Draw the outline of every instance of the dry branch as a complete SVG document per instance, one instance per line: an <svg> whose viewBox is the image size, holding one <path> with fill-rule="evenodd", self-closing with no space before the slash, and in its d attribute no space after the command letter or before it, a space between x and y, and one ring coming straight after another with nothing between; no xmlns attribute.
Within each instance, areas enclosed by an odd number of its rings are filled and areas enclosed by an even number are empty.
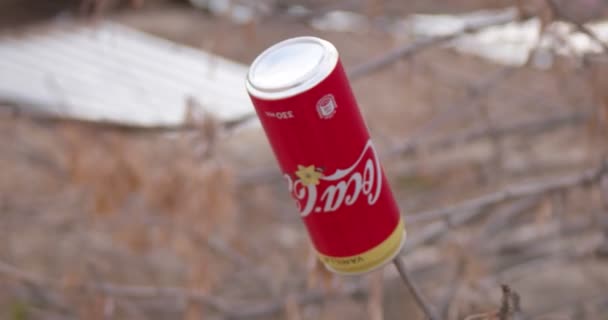
<svg viewBox="0 0 608 320"><path fill-rule="evenodd" d="M447 220L436 221L426 226L420 231L409 237L405 243L403 251L404 255L410 253L415 249L421 246L429 244L447 234L448 231L453 228L464 224L484 214L489 214L491 210L483 210L479 209L461 213L459 217L455 218L451 221ZM521 213L529 208L529 199L523 199L516 202L512 205L500 211L496 212L495 216L508 216Z"/></svg>
<svg viewBox="0 0 608 320"><path fill-rule="evenodd" d="M497 71L496 73L486 77L473 86L469 88L468 93L462 102L450 106L443 112L435 116L418 129L416 133L411 136L406 143L396 147L384 154L385 157L391 157L412 152L416 147L421 137L427 133L433 131L447 120L453 120L455 115L464 114L463 110L467 109L477 101L489 95L499 85L517 72L518 68L508 67L504 67Z"/></svg>
<svg viewBox="0 0 608 320"><path fill-rule="evenodd" d="M501 306L498 313L498 320L520 320L524 318L521 311L520 301L520 297L518 293L513 290L508 286L503 284L501 287L502 288L503 296Z"/></svg>
<svg viewBox="0 0 608 320"><path fill-rule="evenodd" d="M502 293L501 304L500 308L496 311L488 312L477 314L471 315L465 318L465 320L522 320L525 318L521 312L520 301L520 296L507 285L502 284L501 287Z"/></svg>
<svg viewBox="0 0 608 320"><path fill-rule="evenodd" d="M595 304L599 306L604 306L604 309L608 304L608 294L604 292L599 294L592 295L584 294L577 294L568 299L559 301L555 301L551 305L540 308L542 309L537 310L532 313L532 319L543 320L547 320L558 319L554 317L546 317L544 316L567 308L571 308L578 305L589 304Z"/></svg>
<svg viewBox="0 0 608 320"><path fill-rule="evenodd" d="M479 238L477 243L482 244L483 240L491 237L501 230L508 228L513 220L523 213L528 212L538 206L543 197L535 196L533 197L527 197L516 201L507 208L499 211L491 216L482 228L479 234Z"/></svg>
<svg viewBox="0 0 608 320"><path fill-rule="evenodd" d="M466 268L466 259L462 258L458 263L455 271L451 278L447 283L449 284L445 292L441 297L438 304L438 309L442 318L447 319L449 318L449 311L453 301L457 294L464 281Z"/></svg>
<svg viewBox="0 0 608 320"><path fill-rule="evenodd" d="M271 285L272 275L266 270L262 270L255 267L256 263L246 256L238 252L227 243L221 239L213 236L209 236L205 239L199 239L204 243L212 250L224 257L242 270L247 270L247 274L256 280L266 291L274 294Z"/></svg>
<svg viewBox="0 0 608 320"><path fill-rule="evenodd" d="M304 13L300 15L295 15L287 13L282 13L276 16L275 19L267 19L261 21L272 21L276 19L283 19L287 21L299 21L301 22L316 18L334 10L350 10L355 8L361 5L362 0L344 0L340 1L335 1L331 2L326 5L314 9Z"/></svg>
<svg viewBox="0 0 608 320"><path fill-rule="evenodd" d="M557 269L560 265L576 263L580 263L584 258L590 258L593 251L597 244L597 233L588 232L579 233L589 239L585 240L587 241L570 244L569 247L556 252L555 240L549 240L536 244L536 247L524 253L519 257L501 265L496 265L492 273L476 281L479 286L483 288L491 288L501 283L514 281L526 276L533 275L540 270L544 270L548 268Z"/></svg>
<svg viewBox="0 0 608 320"><path fill-rule="evenodd" d="M63 125L63 124L80 125L100 129L105 129L129 133L142 133L153 134L158 133L185 132L198 131L207 123L203 122L195 122L186 121L180 125L164 125L142 126L134 124L112 122L106 121L98 121L66 117L60 115L48 114L43 112L30 110L9 104L4 104L0 103L0 115L9 115L17 119L23 119L30 120L36 123L44 124ZM215 119L205 119L215 122L218 129L224 129L229 131L238 128L256 117L256 113L250 113L231 120L222 121Z"/></svg>
<svg viewBox="0 0 608 320"><path fill-rule="evenodd" d="M234 319L262 317L266 318L283 310L286 304L286 296L264 303L230 303L200 291L177 287L160 287L124 285L105 283L84 283L75 289L105 294L109 296L142 299L163 298L186 301L199 302L219 312L227 319ZM367 294L367 287L361 283L344 285L340 291L332 294L321 290L310 291L297 295L293 298L298 305L319 303L328 299ZM35 274L24 271L0 260L0 274L16 280L26 282L33 285L58 290L64 289L65 285L59 281L52 280Z"/></svg>
<svg viewBox="0 0 608 320"><path fill-rule="evenodd" d="M471 214L487 207L507 201L524 197L536 196L579 186L584 186L596 183L608 172L608 161L595 168L588 170L578 174L530 183L519 185L509 186L502 190L492 193L455 205L410 215L407 219L409 223L417 223L429 221L441 218L447 218L447 223L452 223L456 220L467 214Z"/></svg>
<svg viewBox="0 0 608 320"><path fill-rule="evenodd" d="M546 0L547 4L557 19L573 24L578 30L590 37L594 41L601 46L604 52L608 52L608 45L597 36L593 31L583 24L572 19L569 19L567 14L564 14L557 3L553 0Z"/></svg>
<svg viewBox="0 0 608 320"><path fill-rule="evenodd" d="M370 275L368 282L369 282L369 293L367 305L367 311L369 315L369 320L383 320L384 318L383 306L384 296L384 288L383 271L384 270L380 269Z"/></svg>
<svg viewBox="0 0 608 320"><path fill-rule="evenodd" d="M393 262L398 271L401 278L404 283L408 288L415 300L419 308L422 309L427 319L432 320L439 320L441 319L434 307L429 303L415 283L411 275L408 271L406 267L401 258L402 257L397 256Z"/></svg>
<svg viewBox="0 0 608 320"><path fill-rule="evenodd" d="M529 135L542 133L566 126L579 124L585 121L588 117L585 113L579 112L554 115L537 119L527 119L511 124L499 127L493 127L487 125L462 132L437 141L431 142L426 147L432 150L441 150L463 144L470 143L481 139L485 139L489 137L501 137L509 135ZM412 151L415 151L415 147Z"/></svg>
<svg viewBox="0 0 608 320"><path fill-rule="evenodd" d="M593 217L578 217L569 221L563 222L557 219L539 226L533 224L524 226L516 229L509 229L509 238L498 241L484 241L480 249L482 254L488 254L493 255L498 254L522 252L526 250L534 249L535 246L547 241L553 241L557 238L565 237L574 234L579 234L583 232L594 228L598 226L598 220Z"/></svg>
<svg viewBox="0 0 608 320"><path fill-rule="evenodd" d="M342 284L340 288L337 292L330 293L325 290L315 290L297 294L291 297L297 304L302 305L315 304L325 302L332 299L341 299L347 297L363 297L369 295L369 288L365 284L360 282L355 283L351 283ZM255 318L266 319L282 311L285 307L288 296L284 295L282 297L266 302L244 306L238 311L234 311L228 315L228 319L246 319ZM420 272L427 270L429 266L427 265L419 269L411 270L410 273L416 275ZM396 279L392 279L391 281L396 281Z"/></svg>
<svg viewBox="0 0 608 320"><path fill-rule="evenodd" d="M396 48L380 56L371 59L349 70L348 75L350 79L357 79L370 73L375 72L401 59L410 57L425 50L447 42L469 33L477 32L490 27L504 24L517 20L517 12L510 10L502 14L482 22L473 23L466 25L458 32L451 34L436 37L424 38Z"/></svg>
<svg viewBox="0 0 608 320"><path fill-rule="evenodd" d="M230 314L232 308L224 301L200 291L174 287L131 286L106 283L83 283L78 289L95 292L117 297L146 298L161 298L165 297L170 298L188 300L202 303L216 310L226 314ZM52 280L35 274L24 271L7 263L0 261L0 274L7 275L15 279L29 283L37 286L55 289L63 289L66 285L58 281Z"/></svg>
<svg viewBox="0 0 608 320"><path fill-rule="evenodd" d="M454 206L450 206L440 209L423 212L406 217L406 221L411 224L442 218L442 220L433 222L408 238L402 252L404 254L410 253L421 246L430 244L445 235L451 229L464 224L484 214L491 213L487 208L505 201L524 198L496 215L514 216L536 205L541 195L570 188L592 184L600 180L602 176L608 174L608 161L601 166L595 169L588 170L580 174L516 186L510 186L503 190L476 198Z"/></svg>
<svg viewBox="0 0 608 320"><path fill-rule="evenodd" d="M576 125L582 123L588 118L587 114L580 112L572 112L572 113L553 115L536 119L527 119L511 124L497 127L486 125L457 133L441 139L425 142L413 140L405 145L397 148L389 152L390 155L399 153L403 155L409 155L414 154L421 149L426 149L430 151L437 151L446 149L473 142L490 137L501 137L515 135L530 135L543 133L570 125Z"/></svg>
<svg viewBox="0 0 608 320"><path fill-rule="evenodd" d="M333 294L322 290L311 291L295 295L293 298L297 304L302 305L313 304L322 302L332 298L338 298L363 295L367 294L367 287L362 284L350 284L342 287L342 289L338 292ZM228 319L237 319L262 318L266 319L271 316L282 311L286 304L287 296L282 297L268 302L256 304L241 308L240 310L234 310L228 314Z"/></svg>

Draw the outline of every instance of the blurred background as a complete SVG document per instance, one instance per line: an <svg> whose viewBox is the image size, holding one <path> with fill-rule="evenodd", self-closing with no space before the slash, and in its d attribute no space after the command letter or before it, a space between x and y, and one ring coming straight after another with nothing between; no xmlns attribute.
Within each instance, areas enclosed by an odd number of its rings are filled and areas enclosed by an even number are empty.
<svg viewBox="0 0 608 320"><path fill-rule="evenodd" d="M317 35L336 44L406 221L408 239L402 254L415 282L444 319L608 319L608 58L604 41L608 40L608 2L602 0L516 1L265 0L261 1L211 0L0 0L0 319L40 319L423 319L422 313L392 266L362 277L337 277L326 272L316 261L304 229L245 92L244 79L248 65L265 48L288 37Z"/></svg>

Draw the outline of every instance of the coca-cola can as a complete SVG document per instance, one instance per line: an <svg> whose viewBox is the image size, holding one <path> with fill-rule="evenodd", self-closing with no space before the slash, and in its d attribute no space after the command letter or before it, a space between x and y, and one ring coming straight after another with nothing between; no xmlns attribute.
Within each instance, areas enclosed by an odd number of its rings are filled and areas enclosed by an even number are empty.
<svg viewBox="0 0 608 320"><path fill-rule="evenodd" d="M373 144L352 92L336 48L330 42L314 37L298 37L283 41L272 46L259 55L252 64L247 75L247 89L297 207L320 259L330 271L341 274L361 274L377 268L392 260L402 248L405 237L404 223L378 158L378 154Z"/></svg>

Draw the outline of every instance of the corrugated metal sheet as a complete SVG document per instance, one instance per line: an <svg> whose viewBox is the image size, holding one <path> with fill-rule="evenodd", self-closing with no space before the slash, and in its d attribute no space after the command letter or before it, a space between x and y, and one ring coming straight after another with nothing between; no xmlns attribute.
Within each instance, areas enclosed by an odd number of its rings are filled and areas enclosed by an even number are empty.
<svg viewBox="0 0 608 320"><path fill-rule="evenodd" d="M247 68L242 65L214 55L149 35L115 23L103 22L90 26L74 26L60 25L51 30L23 36L5 36L0 39L0 99L44 111L85 120L108 121L131 125L154 126L170 126L182 124L184 118L187 101L192 98L207 111L222 120L232 120L254 111L246 94L244 82Z"/></svg>

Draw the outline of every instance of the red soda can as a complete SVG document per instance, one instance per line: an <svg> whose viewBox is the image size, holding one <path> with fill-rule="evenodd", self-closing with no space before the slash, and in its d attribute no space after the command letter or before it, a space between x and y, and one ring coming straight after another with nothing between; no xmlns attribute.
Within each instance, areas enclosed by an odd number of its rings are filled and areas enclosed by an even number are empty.
<svg viewBox="0 0 608 320"><path fill-rule="evenodd" d="M352 92L337 50L330 42L314 37L299 37L286 40L272 46L259 55L252 64L247 75L247 89L301 216L320 259L329 270L341 274L361 274L382 266L393 259L403 246L405 235L404 224L364 122Z"/></svg>

